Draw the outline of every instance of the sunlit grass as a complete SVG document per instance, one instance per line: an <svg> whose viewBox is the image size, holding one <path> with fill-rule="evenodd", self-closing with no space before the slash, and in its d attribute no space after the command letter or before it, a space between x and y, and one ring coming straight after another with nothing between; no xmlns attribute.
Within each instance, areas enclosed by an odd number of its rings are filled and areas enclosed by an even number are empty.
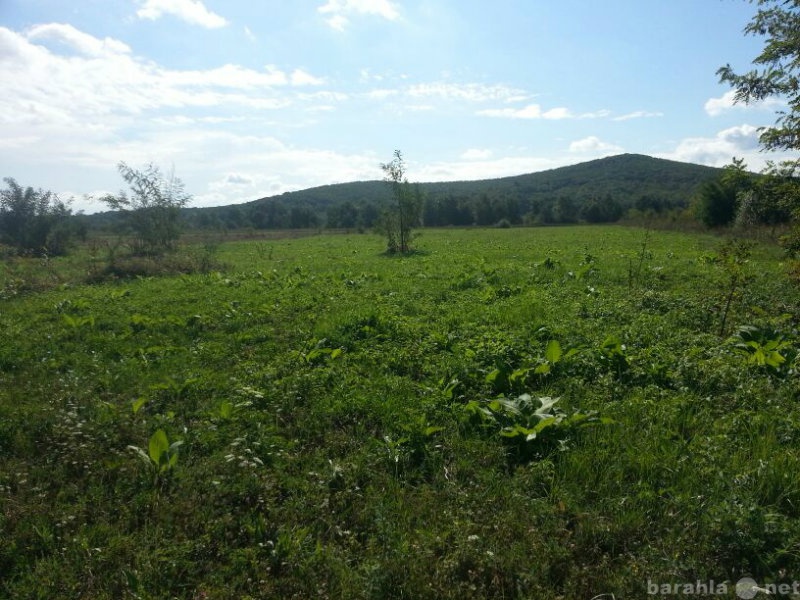
<svg viewBox="0 0 800 600"><path fill-rule="evenodd" d="M567 228L423 231L414 256L386 257L380 236L352 235L222 242L213 248L211 268L181 275L104 279L86 285L87 255L79 253L54 262L4 263L0 307L0 515L2 593L9 597L87 598L312 597L486 597L589 598L601 593L641 598L649 581L734 580L746 574L765 582L800 569L796 470L800 453L797 364L797 294L782 272L780 249L756 245L746 266L748 279L730 310L728 332L748 323L784 336L780 368L756 365L728 336L718 336L726 275L716 258L720 239L669 232L646 232L618 227ZM530 431L541 417L479 412L500 396L513 400L521 394L556 398L563 418L526 442L511 434L516 424ZM588 427L570 427L573 414L596 417ZM181 250L199 257L200 246Z"/></svg>

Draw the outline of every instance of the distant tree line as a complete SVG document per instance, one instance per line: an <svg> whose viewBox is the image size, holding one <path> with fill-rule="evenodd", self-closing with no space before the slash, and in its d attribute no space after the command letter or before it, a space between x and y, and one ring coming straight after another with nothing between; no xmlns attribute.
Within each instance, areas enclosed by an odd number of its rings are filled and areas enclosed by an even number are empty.
<svg viewBox="0 0 800 600"><path fill-rule="evenodd" d="M416 190L422 197L421 224L426 227L494 226L504 222L513 225L536 225L586 223L610 223L618 221L632 210L656 215L686 208L690 200L678 202L662 196L644 194L632 199L615 197L609 193L578 198L567 195L555 195L546 198L526 199L504 196L498 193L482 193L477 195L449 194L426 195L423 190ZM387 200L360 202L349 200L339 201L326 206L277 197L248 204L202 209L189 209L183 213L187 227L201 229L235 229L247 227L258 229L294 229L315 228L367 230L375 228L379 223Z"/></svg>
<svg viewBox="0 0 800 600"><path fill-rule="evenodd" d="M538 174L484 181L416 184L407 183L401 168L393 179L392 163L385 164L387 180L324 186L241 204L206 208L188 207L190 196L183 191L183 184L171 174L165 176L152 164L141 172L120 162L119 171L131 191L101 198L113 211L91 215L75 214L51 192L22 187L9 177L0 196L0 243L15 248L19 254L57 254L66 252L70 240L93 229L128 237L130 247L141 254L160 254L173 248L182 230L228 230L338 229L386 232L389 246L401 252L410 250L406 227L523 226L584 223L612 223L629 216L670 217L690 213L708 227L745 226L770 226L797 221L798 181L793 170L780 165L758 176L748 172L742 160L720 170L628 154ZM791 246L800 248L800 242L792 241ZM402 167L401 156L394 157Z"/></svg>
<svg viewBox="0 0 800 600"><path fill-rule="evenodd" d="M422 225L428 227L466 226L523 225L615 222L631 212L661 215L686 209L700 185L715 178L719 173L719 169L636 155L621 155L554 170L491 180L427 183L413 185L423 198ZM392 188L381 181L365 181L300 190L235 206L185 209L183 215L188 227L234 229L245 227L261 229L320 228L372 230L378 225L386 207L393 202Z"/></svg>

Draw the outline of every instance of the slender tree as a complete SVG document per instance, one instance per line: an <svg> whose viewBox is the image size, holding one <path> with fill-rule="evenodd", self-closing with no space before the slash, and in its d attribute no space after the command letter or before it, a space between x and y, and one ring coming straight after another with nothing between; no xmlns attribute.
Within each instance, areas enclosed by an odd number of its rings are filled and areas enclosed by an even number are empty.
<svg viewBox="0 0 800 600"><path fill-rule="evenodd" d="M419 189L413 189L407 179L405 163L400 150L395 150L393 160L380 166L385 175L383 179L391 185L394 200L394 204L384 214L382 226L387 237L387 248L389 252L407 253L411 250L412 230L420 224L422 208L422 197Z"/></svg>

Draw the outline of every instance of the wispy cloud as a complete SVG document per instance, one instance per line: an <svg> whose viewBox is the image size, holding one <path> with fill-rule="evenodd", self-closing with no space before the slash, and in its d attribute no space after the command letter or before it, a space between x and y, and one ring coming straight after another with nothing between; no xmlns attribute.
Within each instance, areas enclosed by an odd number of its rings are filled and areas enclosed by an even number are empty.
<svg viewBox="0 0 800 600"><path fill-rule="evenodd" d="M350 23L351 16L362 15L377 16L390 21L396 21L401 17L397 5L389 0L328 0L326 4L317 8L318 12L327 16L326 22L335 30L344 31Z"/></svg>
<svg viewBox="0 0 800 600"><path fill-rule="evenodd" d="M617 121L624 121L643 118L653 118L662 117L665 115L661 112L655 111L649 111L639 110L641 111L636 111L623 115L618 116L613 118L612 120Z"/></svg>
<svg viewBox="0 0 800 600"><path fill-rule="evenodd" d="M530 104L521 108L486 109L478 111L478 115L496 118L523 119L539 119L552 120L575 119L600 118L608 116L611 112L607 110L602 110L586 113L576 113L565 107L558 107L545 110L538 104Z"/></svg>
<svg viewBox="0 0 800 600"><path fill-rule="evenodd" d="M569 151L573 153L578 153L585 154L590 153L594 155L601 154L615 154L623 151L623 148L617 145L605 142L595 136L590 136L573 142L569 146Z"/></svg>
<svg viewBox="0 0 800 600"><path fill-rule="evenodd" d="M324 79L316 77L301 69L296 69L291 72L290 79L291 85L296 86L318 86L324 84Z"/></svg>
<svg viewBox="0 0 800 600"><path fill-rule="evenodd" d="M212 29L224 27L229 24L228 20L206 8L201 0L144 0L143 4L136 14L139 18L152 20L156 20L167 14L174 16L190 24Z"/></svg>
<svg viewBox="0 0 800 600"><path fill-rule="evenodd" d="M431 82L411 85L403 92L413 98L437 98L449 100L459 100L472 102L505 101L522 93L520 90L502 85L491 85L467 83L468 84L445 82Z"/></svg>
<svg viewBox="0 0 800 600"><path fill-rule="evenodd" d="M131 50L129 46L121 41L110 38L100 39L80 31L70 24L52 23L33 26L27 32L27 38L31 40L38 40L44 42L53 42L84 56L93 58L114 55L130 54Z"/></svg>
<svg viewBox="0 0 800 600"><path fill-rule="evenodd" d="M491 150L485 149L476 149L472 148L465 151L461 156L462 159L467 160L486 160L490 158L493 154Z"/></svg>
<svg viewBox="0 0 800 600"><path fill-rule="evenodd" d="M251 177L237 173L229 173L225 178L225 182L229 184L238 185L250 185L253 183L253 179Z"/></svg>

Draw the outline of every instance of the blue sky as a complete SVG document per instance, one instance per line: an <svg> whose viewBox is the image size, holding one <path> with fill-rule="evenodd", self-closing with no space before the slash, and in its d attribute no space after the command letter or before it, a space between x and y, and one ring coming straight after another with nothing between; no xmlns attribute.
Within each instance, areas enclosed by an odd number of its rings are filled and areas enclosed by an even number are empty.
<svg viewBox="0 0 800 600"><path fill-rule="evenodd" d="M756 128L774 123L778 102L749 107L733 106L728 87L718 83L715 71L727 62L743 72L761 49L762 41L742 34L755 6L740 0L248 0L0 0L0 124L0 176L76 198L73 207L91 212L103 207L89 198L123 187L115 166L120 160L139 168L151 161L181 177L196 206L232 204L313 186L381 177L380 163L389 161L395 148L402 149L412 182L478 179L534 172L626 152L718 166L743 156L754 171L773 156L759 153Z"/></svg>

